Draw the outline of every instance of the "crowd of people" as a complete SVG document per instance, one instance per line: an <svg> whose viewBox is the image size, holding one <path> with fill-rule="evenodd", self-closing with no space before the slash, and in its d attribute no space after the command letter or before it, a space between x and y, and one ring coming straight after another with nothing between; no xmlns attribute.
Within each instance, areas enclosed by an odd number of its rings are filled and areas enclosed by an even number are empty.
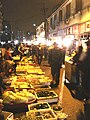
<svg viewBox="0 0 90 120"><path fill-rule="evenodd" d="M86 100L90 99L90 40L89 40L86 42L87 48L86 52L83 52L83 48L82 45L78 47L78 49L75 55L72 59L73 60L73 64L77 65L76 66L76 83L77 87L82 87L83 92L83 96L84 95Z"/></svg>
<svg viewBox="0 0 90 120"><path fill-rule="evenodd" d="M28 56L32 56L32 60L35 64L40 65L41 65L42 59L47 59L47 49L46 45L45 47L40 46L42 45L40 43L38 46L31 44L33 45L28 46L22 43L19 44L15 46L14 44L14 46L10 44L5 44L3 47L3 49L5 49L2 57L2 53L1 51L0 62L0 96L2 96L3 90L4 88L5 90L4 82L3 84L3 80L5 77L9 77L11 74L16 72L17 60L16 62L13 58L13 56L20 56L20 60L25 56L30 57ZM10 52L13 51L12 53ZM46 57L43 57L44 56Z"/></svg>
<svg viewBox="0 0 90 120"><path fill-rule="evenodd" d="M51 49L50 48L49 50L47 46L42 46L41 44L37 45L33 45L33 44L29 46L25 45L26 44L20 43L20 44L13 47L10 45L6 45L5 48L5 53L3 57L1 55L0 62L0 95L2 95L2 88L4 89L3 79L6 75L8 77L13 71L15 74L15 69L17 65L17 63L13 60L13 56L19 55L21 60L23 56L32 56L32 61L38 65L41 65L43 59L48 61L49 65L50 65L51 69L52 80L51 87L58 87L60 79L60 71L62 67L62 64L65 64L65 57L66 49L59 48L57 43L55 41ZM86 42L87 48L87 50L84 55L83 53L83 49L82 45L78 47L78 49L75 55L72 59L74 65L75 63L76 67L76 85L79 87L81 84L84 90L84 94L88 97L86 98L90 97L90 79L89 81L90 75L89 73L90 69L90 63L89 65L90 57L90 40L88 40L87 44ZM11 51L13 48L13 52L11 55ZM25 51L28 51L26 55Z"/></svg>

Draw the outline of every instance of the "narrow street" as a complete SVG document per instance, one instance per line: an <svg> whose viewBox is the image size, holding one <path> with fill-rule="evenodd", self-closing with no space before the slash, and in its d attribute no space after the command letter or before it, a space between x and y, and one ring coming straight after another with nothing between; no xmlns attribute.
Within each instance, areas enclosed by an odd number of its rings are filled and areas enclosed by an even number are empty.
<svg viewBox="0 0 90 120"><path fill-rule="evenodd" d="M62 105L63 109L63 110L67 115L68 113L68 117L67 120L84 120L84 102L81 100L80 100L73 98L68 88L64 85L65 75L63 75L65 71L65 68L61 68L61 70L60 75L61 73L59 87L57 88L52 89L59 95L59 99L58 103L60 103ZM41 68L44 72L45 70L45 76L47 76L51 78L52 80L50 68L45 60L45 62L44 62L42 62Z"/></svg>

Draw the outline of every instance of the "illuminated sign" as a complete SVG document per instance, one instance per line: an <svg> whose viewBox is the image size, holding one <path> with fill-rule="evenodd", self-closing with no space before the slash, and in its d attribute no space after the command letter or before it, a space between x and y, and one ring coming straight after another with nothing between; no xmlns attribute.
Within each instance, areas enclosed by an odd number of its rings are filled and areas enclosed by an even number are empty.
<svg viewBox="0 0 90 120"><path fill-rule="evenodd" d="M90 31L90 22L86 22L86 32L89 31Z"/></svg>
<svg viewBox="0 0 90 120"><path fill-rule="evenodd" d="M83 23L79 25L79 31L80 33L84 33L86 30L86 25L87 24Z"/></svg>
<svg viewBox="0 0 90 120"><path fill-rule="evenodd" d="M78 34L79 32L79 26L78 25L74 25L72 28L73 32L73 34Z"/></svg>
<svg viewBox="0 0 90 120"><path fill-rule="evenodd" d="M72 27L68 27L70 28L66 28L68 29L66 31L67 35L72 34Z"/></svg>

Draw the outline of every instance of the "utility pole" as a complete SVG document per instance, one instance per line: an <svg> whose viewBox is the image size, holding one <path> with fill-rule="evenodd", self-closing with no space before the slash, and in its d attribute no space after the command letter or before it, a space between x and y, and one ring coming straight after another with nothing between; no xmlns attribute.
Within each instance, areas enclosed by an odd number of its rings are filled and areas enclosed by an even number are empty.
<svg viewBox="0 0 90 120"><path fill-rule="evenodd" d="M46 22L48 21L46 19L47 15L46 17L46 13L48 9L47 7L46 9L45 2L43 2L43 8L40 9L44 12L43 13L44 25L45 35L45 39L47 39L47 35L46 28Z"/></svg>

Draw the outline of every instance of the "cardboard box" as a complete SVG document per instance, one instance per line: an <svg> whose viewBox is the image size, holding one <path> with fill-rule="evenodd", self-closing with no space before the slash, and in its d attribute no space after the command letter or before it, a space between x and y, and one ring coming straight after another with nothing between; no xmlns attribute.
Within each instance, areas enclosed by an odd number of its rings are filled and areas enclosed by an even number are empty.
<svg viewBox="0 0 90 120"><path fill-rule="evenodd" d="M14 117L12 112L2 111L2 112L4 116L5 120L14 120Z"/></svg>
<svg viewBox="0 0 90 120"><path fill-rule="evenodd" d="M26 116L29 116L34 113L35 116L37 117L41 117L42 115L43 120L57 120L57 118L55 114L52 109L48 109L50 110L44 110L32 111L26 112Z"/></svg>

